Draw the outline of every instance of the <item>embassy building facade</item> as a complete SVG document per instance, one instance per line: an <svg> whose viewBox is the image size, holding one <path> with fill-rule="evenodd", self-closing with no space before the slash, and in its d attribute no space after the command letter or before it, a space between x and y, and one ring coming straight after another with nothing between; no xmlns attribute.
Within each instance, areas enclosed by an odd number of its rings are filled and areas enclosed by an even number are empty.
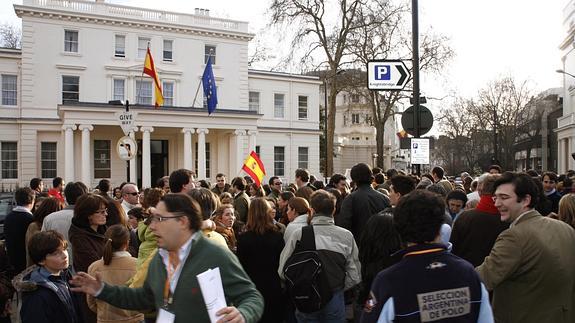
<svg viewBox="0 0 575 323"><path fill-rule="evenodd" d="M194 171L199 179L215 180L216 173L225 173L230 178L239 174L244 160L252 149L258 153L266 169L266 180L273 175L292 180L296 168L308 168L312 174L319 174L319 81L317 77L253 70L248 69L248 44L254 35L248 32L248 22L211 17L208 10L196 9L194 14L169 12L111 4L103 1L60 0L23 0L23 5L14 5L15 12L22 20L22 50L0 49L0 73L2 80L0 124L0 183L4 189L27 184L32 177L40 177L49 182L55 176L63 177L66 181L81 181L93 188L101 178L109 178L115 186L129 179L143 187L153 186L156 180L179 168L186 168ZM138 144L137 157L127 162L119 158L116 149L117 141L124 136L115 115L125 107L108 104L113 100L128 100L136 118L130 135ZM217 89L218 105L214 114L208 115L201 87L194 103L207 59L212 60ZM142 74L148 43L164 94L164 106L154 109L154 93L152 79Z"/></svg>

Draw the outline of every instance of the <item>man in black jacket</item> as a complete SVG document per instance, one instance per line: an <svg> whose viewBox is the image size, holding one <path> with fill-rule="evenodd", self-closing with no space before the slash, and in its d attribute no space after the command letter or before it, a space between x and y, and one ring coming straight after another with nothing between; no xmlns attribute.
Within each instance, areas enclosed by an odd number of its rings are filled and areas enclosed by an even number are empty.
<svg viewBox="0 0 575 323"><path fill-rule="evenodd" d="M371 185L373 178L371 169L367 164L359 163L352 167L350 174L352 180L356 183L357 189L346 197L343 202L339 216L336 220L336 224L351 231L355 238L356 242L358 242L362 231L365 224L372 215L376 214L390 206L389 198L383 194L373 189Z"/></svg>
<svg viewBox="0 0 575 323"><path fill-rule="evenodd" d="M14 273L19 273L26 268L26 254L25 237L28 226L33 221L33 217L31 211L35 201L35 194L33 190L28 187L16 189L15 196L16 206L6 217L4 226L6 248L10 262L14 269Z"/></svg>

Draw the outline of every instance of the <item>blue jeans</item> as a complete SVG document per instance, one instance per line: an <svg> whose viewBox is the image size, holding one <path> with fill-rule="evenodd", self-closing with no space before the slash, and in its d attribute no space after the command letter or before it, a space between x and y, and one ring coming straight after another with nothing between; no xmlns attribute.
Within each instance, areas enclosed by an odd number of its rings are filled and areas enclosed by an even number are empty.
<svg viewBox="0 0 575 323"><path fill-rule="evenodd" d="M296 316L298 323L316 323L314 322L323 323L339 323L346 322L346 318L344 296L344 291L339 291L334 293L332 298L329 303L325 305L323 309L319 311L311 313L303 313L296 310Z"/></svg>

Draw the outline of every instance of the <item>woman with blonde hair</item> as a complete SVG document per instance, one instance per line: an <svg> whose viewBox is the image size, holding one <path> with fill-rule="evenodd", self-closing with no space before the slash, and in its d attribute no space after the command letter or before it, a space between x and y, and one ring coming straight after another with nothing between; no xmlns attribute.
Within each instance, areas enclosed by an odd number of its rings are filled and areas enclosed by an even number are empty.
<svg viewBox="0 0 575 323"><path fill-rule="evenodd" d="M235 221L235 217L233 205L229 204L224 204L219 207L216 211L214 215L213 220L216 225L215 231L221 234L224 238L230 250L235 253L236 251L236 238L234 233L233 226Z"/></svg>
<svg viewBox="0 0 575 323"><path fill-rule="evenodd" d="M286 228L284 235L284 241L288 242L287 241L291 234L299 228L306 226L308 224L310 216L310 211L309 204L307 200L301 197L294 197L288 201L287 210L287 215L289 222Z"/></svg>
<svg viewBox="0 0 575 323"><path fill-rule="evenodd" d="M280 279L278 274L279 258L284 246L283 237L270 214L272 209L268 203L264 198L255 198L250 204L245 232L238 236L237 247L237 255L243 267L262 295L264 299L264 312L260 322L282 322L284 317L285 307L287 303L284 299Z"/></svg>
<svg viewBox="0 0 575 323"><path fill-rule="evenodd" d="M565 195L560 199L559 204L558 215L558 219L568 224L575 229L575 194L570 193Z"/></svg>
<svg viewBox="0 0 575 323"><path fill-rule="evenodd" d="M103 253L103 258L92 263L88 269L88 273L94 277L98 273L102 281L110 285L125 285L136 272L136 263L137 259L132 257L129 252L127 252L130 236L128 228L120 223L109 227L105 233L107 239ZM88 305L92 311L97 312L97 323L115 321L138 323L145 319L142 313L120 309L108 304L108 303L98 300L92 296L88 295L87 298Z"/></svg>
<svg viewBox="0 0 575 323"><path fill-rule="evenodd" d="M158 188L144 189L144 197L142 201L142 213L145 219L145 220L138 223L137 235L140 242L138 253L137 265L139 269L142 264L153 252L157 247L157 241L156 237L149 228L150 210L151 208L156 206L160 200L165 194L165 190Z"/></svg>

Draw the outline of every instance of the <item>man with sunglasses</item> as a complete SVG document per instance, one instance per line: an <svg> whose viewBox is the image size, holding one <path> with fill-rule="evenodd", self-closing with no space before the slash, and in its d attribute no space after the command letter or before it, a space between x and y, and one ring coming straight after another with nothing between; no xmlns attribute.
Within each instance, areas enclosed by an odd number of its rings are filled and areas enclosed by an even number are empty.
<svg viewBox="0 0 575 323"><path fill-rule="evenodd" d="M282 186L283 184L281 179L277 176L273 176L269 179L268 183L270 187L271 191L268 195L268 197L270 197L276 200L277 201L282 191Z"/></svg>
<svg viewBox="0 0 575 323"><path fill-rule="evenodd" d="M229 306L217 310L218 322L257 322L263 312L263 299L235 256L229 250L207 241L200 231L202 220L199 204L185 194L168 194L161 199L151 216L150 228L157 238L159 250L150 264L146 280L142 288L132 288L120 286L111 286L102 282L98 276L94 277L82 272L73 277L71 283L75 286L72 290L86 293L119 308L143 311L153 309L158 310L158 322L209 322L210 320L198 281L197 275L210 269L219 268L226 300Z"/></svg>
<svg viewBox="0 0 575 323"><path fill-rule="evenodd" d="M131 183L123 185L122 192L122 201L121 205L126 215L126 219L128 219L127 216L128 212L132 209L140 206L139 201L139 196L140 194L136 185Z"/></svg>

